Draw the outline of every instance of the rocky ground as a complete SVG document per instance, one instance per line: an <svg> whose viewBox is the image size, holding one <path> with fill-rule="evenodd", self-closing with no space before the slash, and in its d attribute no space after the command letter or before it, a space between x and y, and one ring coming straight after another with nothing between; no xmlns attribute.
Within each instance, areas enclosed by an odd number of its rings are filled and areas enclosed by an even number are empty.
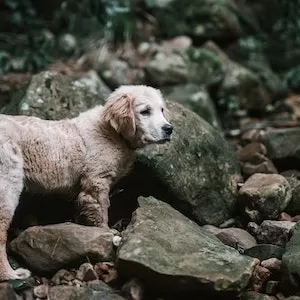
<svg viewBox="0 0 300 300"><path fill-rule="evenodd" d="M21 264L34 272L30 280L1 283L0 299L49 299L53 300L90 299L185 299L300 300L300 214L300 141L299 112L300 96L296 95L297 83L293 76L275 72L254 37L244 34L244 26L256 26L240 11L228 9L229 2L222 0L222 9L214 10L209 6L218 1L207 1L208 20L228 20L226 24L205 23L192 25L198 29L164 42L145 42L116 54L105 47L85 53L80 60L64 62L59 61L40 74L8 74L0 78L0 100L2 113L31 115L47 119L58 119L74 116L92 106L104 103L111 90L122 84L149 84L161 89L166 98L174 133L172 141L164 145L152 146L138 152L134 170L111 191L110 230L73 224L74 213L72 203L62 195L50 196L24 194L10 231L9 254L13 265ZM231 41L230 46L222 47L224 40Z"/></svg>

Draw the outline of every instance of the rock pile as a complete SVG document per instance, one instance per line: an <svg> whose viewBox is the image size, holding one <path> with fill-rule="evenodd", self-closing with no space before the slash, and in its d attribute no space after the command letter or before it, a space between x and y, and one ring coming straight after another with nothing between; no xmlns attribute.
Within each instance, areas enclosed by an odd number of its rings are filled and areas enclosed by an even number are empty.
<svg viewBox="0 0 300 300"><path fill-rule="evenodd" d="M110 91L121 84L148 83L160 88L167 99L168 112L174 128L174 136L169 144L152 146L139 151L132 172L111 191L110 229L87 227L70 222L70 213L60 224L50 217L41 221L30 216L38 214L42 206L26 213L20 209L17 217L27 229L13 228L12 240L9 245L9 255L34 273L29 281L0 283L0 299L49 299L54 300L89 299L181 299L300 300L300 228L297 223L300 219L300 150L300 129L296 127L299 116L298 98L294 95L279 104L274 102L278 91L284 89L283 80L275 73L258 40L248 34L249 27L255 31L257 24L251 13L239 10L238 1L196 1L202 4L197 7L184 33L190 36L180 36L162 43L146 42L140 44L129 60L109 54L94 61L94 70L72 77L62 75L59 70L46 71L32 76L28 83L13 95L12 102L2 108L3 113L32 115L51 120L74 116L96 104L103 104ZM165 5L172 5L170 10L175 16L180 0L151 1L154 8L159 7L156 17L164 29ZM53 207L48 215L57 213L58 207ZM177 21L184 25L186 21L179 16ZM282 108L283 104L290 104L287 112ZM185 9L192 7L189 0ZM219 48L224 43L231 46Z"/></svg>

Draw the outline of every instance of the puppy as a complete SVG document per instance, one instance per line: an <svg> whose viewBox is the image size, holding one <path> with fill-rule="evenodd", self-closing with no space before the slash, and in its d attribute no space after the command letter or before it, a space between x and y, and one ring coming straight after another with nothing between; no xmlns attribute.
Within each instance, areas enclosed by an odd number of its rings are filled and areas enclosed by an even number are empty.
<svg viewBox="0 0 300 300"><path fill-rule="evenodd" d="M7 232L19 201L22 190L47 193L56 192L76 192L79 211L79 222L86 225L107 227L108 221L109 193L111 186L129 171L134 159L134 150L155 143L163 143L170 140L173 128L166 118L163 98L159 90L146 86L122 86L110 95L104 107L98 106L81 114L76 118L57 121L42 120L36 117L0 115L0 280L19 279L27 278L31 274L28 270L20 268L14 271L8 262L6 252Z"/></svg>

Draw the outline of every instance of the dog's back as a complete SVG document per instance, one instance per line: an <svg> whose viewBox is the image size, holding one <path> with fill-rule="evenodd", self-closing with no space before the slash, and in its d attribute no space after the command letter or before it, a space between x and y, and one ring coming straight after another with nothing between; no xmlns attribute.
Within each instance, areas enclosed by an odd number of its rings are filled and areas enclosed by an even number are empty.
<svg viewBox="0 0 300 300"><path fill-rule="evenodd" d="M21 158L23 158L23 165L25 184L25 188L35 191L47 190L48 192L69 189L78 182L83 162L83 157L85 149L81 138L75 125L67 120L59 121L48 121L33 117L0 115L0 135L2 140L9 139L12 144L21 151Z"/></svg>

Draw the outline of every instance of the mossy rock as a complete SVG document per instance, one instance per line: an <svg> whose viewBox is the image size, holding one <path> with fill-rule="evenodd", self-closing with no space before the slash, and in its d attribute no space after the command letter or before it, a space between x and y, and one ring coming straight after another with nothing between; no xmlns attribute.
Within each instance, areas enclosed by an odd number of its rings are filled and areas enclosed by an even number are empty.
<svg viewBox="0 0 300 300"><path fill-rule="evenodd" d="M54 72L46 71L33 76L30 82L22 87L18 91L14 93L11 103L7 106L3 108L2 113L9 114L18 114L38 117L45 119L54 120L77 116L79 113L84 111L99 104L103 104L111 91L100 79L95 72L91 72L79 79L73 80L69 77Z"/></svg>
<svg viewBox="0 0 300 300"><path fill-rule="evenodd" d="M169 202L176 208L200 224L209 224L218 225L233 216L236 212L237 198L237 184L241 179L233 148L226 142L221 133L193 112L174 102L167 101L170 119L174 129L171 142L163 145L155 145L144 149L138 152L133 182L140 182L134 186L144 186L145 192Z"/></svg>
<svg viewBox="0 0 300 300"><path fill-rule="evenodd" d="M123 234L122 243L118 251L117 265L119 272L127 277L136 277L142 279L152 287L166 291L201 291L206 290L239 292L245 289L251 277L255 264L255 259L241 255L237 250L225 245L212 235L184 216L169 205L152 197L147 198L139 197L139 207L134 213L131 223Z"/></svg>

